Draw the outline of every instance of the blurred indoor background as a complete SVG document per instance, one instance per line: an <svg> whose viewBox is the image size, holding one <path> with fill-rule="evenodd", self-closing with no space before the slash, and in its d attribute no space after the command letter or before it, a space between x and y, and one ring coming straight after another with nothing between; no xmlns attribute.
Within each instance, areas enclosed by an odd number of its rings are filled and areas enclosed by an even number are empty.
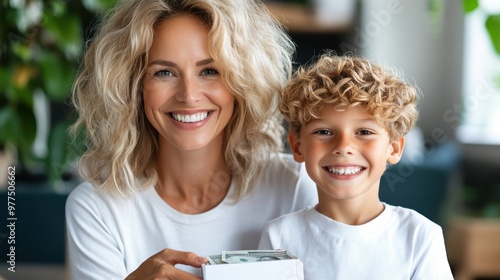
<svg viewBox="0 0 500 280"><path fill-rule="evenodd" d="M400 69L408 81L420 88L424 96L419 105L420 117L417 127L408 134L404 160L387 171L382 180L380 195L385 202L415 209L443 227L450 263L457 279L500 279L500 109L500 21L500 0L266 0L267 7L285 27L297 45L296 65L307 63L327 48L339 54L357 54ZM114 5L115 0L91 0L75 1L53 0L3 0L0 7L0 196L2 206L0 220L7 222L9 217L17 218L14 231L7 227L0 227L0 279L67 279L65 250L64 205L67 194L80 182L73 163L81 150L81 141L71 139L65 131L74 119L67 99L78 64L79 55L92 34L98 15ZM15 273L9 271L11 257L7 241L15 233ZM9 212L8 203L9 191L15 191L14 214ZM9 167L15 167L15 188L9 178Z"/></svg>

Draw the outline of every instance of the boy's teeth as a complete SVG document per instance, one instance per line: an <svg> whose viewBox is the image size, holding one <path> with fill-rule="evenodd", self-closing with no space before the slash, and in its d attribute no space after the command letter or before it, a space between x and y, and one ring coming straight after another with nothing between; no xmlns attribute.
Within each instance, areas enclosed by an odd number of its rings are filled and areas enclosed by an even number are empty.
<svg viewBox="0 0 500 280"><path fill-rule="evenodd" d="M174 119L181 122L187 123L198 122L205 119L208 115L208 112L201 112L203 113L198 113L191 115L174 114L174 113L171 114Z"/></svg>
<svg viewBox="0 0 500 280"><path fill-rule="evenodd" d="M352 175L357 173L362 170L362 168L358 166L354 167L336 168L329 168L329 172L334 174L343 175Z"/></svg>

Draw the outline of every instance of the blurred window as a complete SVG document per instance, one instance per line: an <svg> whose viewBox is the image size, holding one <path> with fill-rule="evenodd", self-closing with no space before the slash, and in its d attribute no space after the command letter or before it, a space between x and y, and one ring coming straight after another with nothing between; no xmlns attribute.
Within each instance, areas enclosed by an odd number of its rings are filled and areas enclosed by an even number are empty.
<svg viewBox="0 0 500 280"><path fill-rule="evenodd" d="M485 22L489 14L500 14L500 1L496 0L490 0L486 1L480 1L480 6L472 12L467 14L465 18L464 37L463 103L461 106L454 107L455 119L461 119L457 133L457 137L461 142L475 144L483 144L500 145L500 54L496 53L488 33L485 27ZM447 116L452 119L453 115Z"/></svg>

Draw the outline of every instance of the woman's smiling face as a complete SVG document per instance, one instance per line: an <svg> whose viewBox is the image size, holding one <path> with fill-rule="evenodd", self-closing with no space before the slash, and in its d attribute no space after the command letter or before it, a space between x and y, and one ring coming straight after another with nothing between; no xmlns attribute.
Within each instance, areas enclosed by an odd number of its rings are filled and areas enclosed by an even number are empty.
<svg viewBox="0 0 500 280"><path fill-rule="evenodd" d="M208 27L199 19L192 15L181 15L163 20L155 27L154 40L148 54L148 63L143 83L144 110L148 120L159 133L159 143L180 150L198 150L216 143L220 146L223 141L223 132L233 114L234 108L234 97L224 84L220 74L221 70L213 59L208 50Z"/></svg>

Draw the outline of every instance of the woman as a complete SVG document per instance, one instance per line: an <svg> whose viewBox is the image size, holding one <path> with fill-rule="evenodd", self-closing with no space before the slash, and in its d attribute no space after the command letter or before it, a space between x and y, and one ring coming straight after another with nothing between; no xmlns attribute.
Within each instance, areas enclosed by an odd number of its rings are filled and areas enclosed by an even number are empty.
<svg viewBox="0 0 500 280"><path fill-rule="evenodd" d="M313 185L300 164L296 164L289 155L281 154L283 132L276 108L277 95L290 75L293 44L261 3L245 0L132 0L120 3L105 22L86 52L80 72L75 82L73 101L80 116L73 131L85 128L88 148L82 157L80 171L86 181L74 190L67 201L67 225L70 263L73 279L198 279L200 265L206 262L205 255L220 254L222 250L256 249L264 223L281 215L315 204L317 200Z"/></svg>

